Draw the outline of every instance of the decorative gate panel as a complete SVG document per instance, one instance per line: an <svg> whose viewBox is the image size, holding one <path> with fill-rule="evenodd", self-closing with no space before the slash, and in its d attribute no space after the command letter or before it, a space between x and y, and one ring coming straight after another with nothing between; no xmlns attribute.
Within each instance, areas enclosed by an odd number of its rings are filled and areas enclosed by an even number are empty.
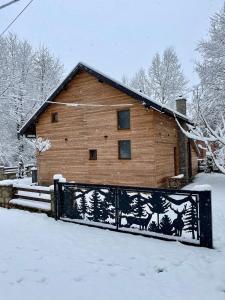
<svg viewBox="0 0 225 300"><path fill-rule="evenodd" d="M112 229L119 231L127 232L170 240L178 240L183 242L212 248L212 231L211 208L211 191L196 191L156 189L133 187L84 184L55 183L56 203L56 218L73 221L77 223Z"/></svg>

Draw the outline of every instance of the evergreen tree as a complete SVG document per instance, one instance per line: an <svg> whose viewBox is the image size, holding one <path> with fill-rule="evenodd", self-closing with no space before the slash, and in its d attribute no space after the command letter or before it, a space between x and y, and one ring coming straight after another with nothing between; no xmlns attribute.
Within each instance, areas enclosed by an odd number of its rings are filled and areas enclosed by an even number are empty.
<svg viewBox="0 0 225 300"><path fill-rule="evenodd" d="M106 203L108 211L108 217L110 217L110 218L115 220L115 195L114 191L110 190L108 192L104 194L104 200Z"/></svg>
<svg viewBox="0 0 225 300"><path fill-rule="evenodd" d="M160 231L155 221L152 221L150 225L148 230L154 232L159 232Z"/></svg>
<svg viewBox="0 0 225 300"><path fill-rule="evenodd" d="M160 230L163 234L172 235L172 229L173 227L172 222L168 215L165 214L161 220L160 225Z"/></svg>
<svg viewBox="0 0 225 300"><path fill-rule="evenodd" d="M145 202L141 196L141 195L142 194L138 193L134 201L133 210L133 212L134 216L135 216L140 218L146 215L145 208Z"/></svg>
<svg viewBox="0 0 225 300"><path fill-rule="evenodd" d="M129 215L133 210L132 205L133 201L132 197L128 194L126 190L120 190L119 193L119 226L121 226L121 221L123 216L125 215Z"/></svg>
<svg viewBox="0 0 225 300"><path fill-rule="evenodd" d="M110 205L107 200L106 198L100 202L100 217L101 221L105 222L108 218L110 216L110 212L109 209Z"/></svg>
<svg viewBox="0 0 225 300"><path fill-rule="evenodd" d="M184 230L192 233L192 238L195 239L195 231L197 234L197 239L199 239L198 232L198 221L197 206L192 203L191 204L188 208L186 212L184 221L185 225Z"/></svg>
<svg viewBox="0 0 225 300"><path fill-rule="evenodd" d="M132 199L129 195L126 190L120 190L119 199L119 208L122 214L126 214L126 215L132 212L132 203L133 203Z"/></svg>
<svg viewBox="0 0 225 300"><path fill-rule="evenodd" d="M99 222L101 217L101 199L98 191L96 190L95 189L90 199L90 203L89 210L90 219L96 222Z"/></svg>
<svg viewBox="0 0 225 300"><path fill-rule="evenodd" d="M73 205L72 216L73 219L81 219L80 210L79 212L79 207L76 200L75 200Z"/></svg>
<svg viewBox="0 0 225 300"><path fill-rule="evenodd" d="M157 222L158 230L160 229L159 218L160 214L163 214L167 212L170 205L170 203L166 201L162 194L158 192L153 192L151 199L149 196L148 201L149 205L150 203L150 208L152 212L157 214Z"/></svg>
<svg viewBox="0 0 225 300"><path fill-rule="evenodd" d="M85 217L88 211L88 206L87 201L85 195L86 194L82 194L80 200L80 211L82 215L83 219L85 219Z"/></svg>

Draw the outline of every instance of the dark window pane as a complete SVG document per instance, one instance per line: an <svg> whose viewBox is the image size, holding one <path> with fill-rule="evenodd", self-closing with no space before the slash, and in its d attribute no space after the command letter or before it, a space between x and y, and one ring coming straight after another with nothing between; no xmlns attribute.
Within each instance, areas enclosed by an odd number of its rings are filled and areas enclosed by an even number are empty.
<svg viewBox="0 0 225 300"><path fill-rule="evenodd" d="M89 150L89 160L97 160L97 150L93 149L95 150Z"/></svg>
<svg viewBox="0 0 225 300"><path fill-rule="evenodd" d="M118 114L118 129L130 129L130 110L122 110L124 111L119 111Z"/></svg>
<svg viewBox="0 0 225 300"><path fill-rule="evenodd" d="M118 142L119 152L119 159L131 159L131 141L129 140L122 140Z"/></svg>
<svg viewBox="0 0 225 300"><path fill-rule="evenodd" d="M54 123L58 122L58 114L59 113L55 112L51 114L51 122Z"/></svg>

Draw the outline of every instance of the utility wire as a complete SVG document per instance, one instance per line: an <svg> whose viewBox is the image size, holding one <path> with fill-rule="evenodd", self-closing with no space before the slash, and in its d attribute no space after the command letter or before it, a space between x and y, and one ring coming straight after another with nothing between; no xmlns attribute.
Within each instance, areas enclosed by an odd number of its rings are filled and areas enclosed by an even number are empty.
<svg viewBox="0 0 225 300"><path fill-rule="evenodd" d="M0 39L2 36L13 24L20 16L26 9L34 0L33 0L29 1L29 2L21 11L11 22L3 31L0 35Z"/></svg>
<svg viewBox="0 0 225 300"><path fill-rule="evenodd" d="M12 1L11 1L7 3L0 6L0 9L2 9L16 2L21 1L19 0L14 0Z"/></svg>

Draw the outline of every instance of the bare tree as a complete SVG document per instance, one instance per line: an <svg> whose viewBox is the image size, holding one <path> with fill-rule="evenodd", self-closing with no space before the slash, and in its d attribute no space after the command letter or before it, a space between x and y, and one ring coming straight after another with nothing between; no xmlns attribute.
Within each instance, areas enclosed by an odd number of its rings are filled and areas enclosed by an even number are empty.
<svg viewBox="0 0 225 300"><path fill-rule="evenodd" d="M131 79L130 84L131 87L145 94L149 94L149 83L147 75L144 69L142 67L140 70L136 72L133 78Z"/></svg>
<svg viewBox="0 0 225 300"><path fill-rule="evenodd" d="M157 100L163 104L167 104L174 107L174 100L184 93L187 87L187 82L184 77L182 69L175 51L172 47L165 49L162 57L161 58L158 52L153 58L152 63L148 71L149 81L148 79L149 84L150 94Z"/></svg>
<svg viewBox="0 0 225 300"><path fill-rule="evenodd" d="M175 100L177 98L181 95L186 92L187 88L187 82L185 78L175 50L171 46L163 52L162 58L159 53L156 53L152 60L150 67L146 71L142 68L138 70L130 80L125 76L123 76L123 82L127 85L150 96L152 99L157 101L164 105L166 104L172 107L174 106Z"/></svg>

